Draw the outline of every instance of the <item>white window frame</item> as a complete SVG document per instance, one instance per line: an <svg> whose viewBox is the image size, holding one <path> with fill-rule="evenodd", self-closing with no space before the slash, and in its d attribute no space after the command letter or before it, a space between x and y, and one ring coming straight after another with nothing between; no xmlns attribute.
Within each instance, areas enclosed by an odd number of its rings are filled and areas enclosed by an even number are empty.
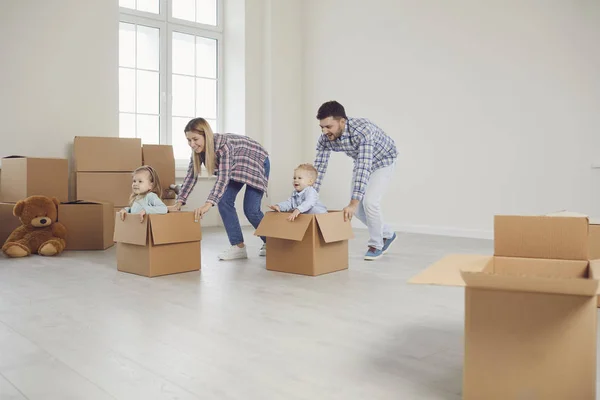
<svg viewBox="0 0 600 400"><path fill-rule="evenodd" d="M150 13L127 8L119 7L119 22L138 24L159 29L159 40L160 44L159 55L159 82L160 98L159 111L160 127L159 144L172 144L173 135L179 134L183 136L183 132L172 132L172 49L170 45L173 31L217 40L217 118L218 130L222 130L224 120L223 116L224 112L223 91L224 86L223 77L223 0L217 0L217 26L214 26L187 21L172 17L172 2L168 0L159 0L159 14ZM175 159L177 178L182 177L187 171L189 163L189 158L185 159Z"/></svg>

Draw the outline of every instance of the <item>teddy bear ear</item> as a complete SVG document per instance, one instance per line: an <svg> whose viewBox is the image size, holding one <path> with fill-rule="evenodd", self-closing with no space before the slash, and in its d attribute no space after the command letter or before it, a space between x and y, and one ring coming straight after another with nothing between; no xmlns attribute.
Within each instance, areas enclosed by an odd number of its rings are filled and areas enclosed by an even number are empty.
<svg viewBox="0 0 600 400"><path fill-rule="evenodd" d="M23 200L19 200L15 205L13 209L13 215L17 217L20 217L22 213L25 203L25 201Z"/></svg>
<svg viewBox="0 0 600 400"><path fill-rule="evenodd" d="M58 207L60 205L60 201L55 197L51 197L51 199L56 206Z"/></svg>

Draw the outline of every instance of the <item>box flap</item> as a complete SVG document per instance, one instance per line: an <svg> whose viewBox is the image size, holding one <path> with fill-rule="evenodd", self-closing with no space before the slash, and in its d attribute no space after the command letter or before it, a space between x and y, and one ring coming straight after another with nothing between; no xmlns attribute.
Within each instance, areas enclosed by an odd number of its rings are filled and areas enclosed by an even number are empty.
<svg viewBox="0 0 600 400"><path fill-rule="evenodd" d="M591 279L593 279L600 280L600 260L591 260L589 265L590 273L589 275Z"/></svg>
<svg viewBox="0 0 600 400"><path fill-rule="evenodd" d="M495 256L576 260L588 260L588 240L589 222L587 218L566 216L562 217L554 216L520 216L496 215L494 221L494 252Z"/></svg>
<svg viewBox="0 0 600 400"><path fill-rule="evenodd" d="M461 270L466 271L481 271L492 262L493 256L462 254L450 254L437 261L425 270L410 279L407 283L416 284L429 284L449 286L465 286L465 283L460 274Z"/></svg>
<svg viewBox="0 0 600 400"><path fill-rule="evenodd" d="M257 236L262 236L289 240L302 241L310 223L313 219L313 215L305 214L301 214L292 222L288 221L287 219L291 213L277 212L266 212L262 220L254 234Z"/></svg>
<svg viewBox="0 0 600 400"><path fill-rule="evenodd" d="M346 240L354 238L352 227L350 220L344 221L343 212L328 212L330 213L316 214L315 216L320 230L326 243L328 243Z"/></svg>
<svg viewBox="0 0 600 400"><path fill-rule="evenodd" d="M146 217L143 222L140 222L139 215L131 214L127 215L124 221L121 220L119 213L115 213L115 218L114 241L119 242L143 246L147 244L148 220Z"/></svg>
<svg viewBox="0 0 600 400"><path fill-rule="evenodd" d="M466 282L466 286L472 288L479 288L495 290L530 292L559 294L589 296L595 296L598 291L599 280L580 278L554 278L531 276L501 275L483 272L461 271L462 279Z"/></svg>
<svg viewBox="0 0 600 400"><path fill-rule="evenodd" d="M150 227L152 235L152 240L155 245L159 245L173 243L180 243L197 241L201 241L201 223L194 220L194 212L170 212L166 214L155 214L149 215Z"/></svg>

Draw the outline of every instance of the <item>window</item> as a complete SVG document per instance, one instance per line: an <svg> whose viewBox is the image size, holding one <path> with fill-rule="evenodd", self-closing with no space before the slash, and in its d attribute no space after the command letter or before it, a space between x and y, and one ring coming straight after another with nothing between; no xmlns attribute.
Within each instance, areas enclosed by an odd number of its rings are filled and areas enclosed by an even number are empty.
<svg viewBox="0 0 600 400"><path fill-rule="evenodd" d="M219 130L221 119L222 68L221 61L222 32L221 11L222 0L119 0L120 10L119 41L119 137L140 137L143 144L172 144L178 170L186 169L189 162L190 150L183 132L186 122L195 117L202 117L208 120L214 132Z"/></svg>

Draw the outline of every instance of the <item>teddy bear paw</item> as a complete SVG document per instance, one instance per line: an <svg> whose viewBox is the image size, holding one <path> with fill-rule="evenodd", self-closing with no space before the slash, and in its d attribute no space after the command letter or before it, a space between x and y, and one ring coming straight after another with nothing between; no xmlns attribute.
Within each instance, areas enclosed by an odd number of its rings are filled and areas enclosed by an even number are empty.
<svg viewBox="0 0 600 400"><path fill-rule="evenodd" d="M64 246L58 241L56 240L49 240L41 245L38 251L38 254L45 256L52 256L57 254L61 252Z"/></svg>
<svg viewBox="0 0 600 400"><path fill-rule="evenodd" d="M30 251L24 246L20 244L16 243L11 243L9 242L4 245L2 249L5 254L10 257L16 258L21 257L25 257L30 255Z"/></svg>

